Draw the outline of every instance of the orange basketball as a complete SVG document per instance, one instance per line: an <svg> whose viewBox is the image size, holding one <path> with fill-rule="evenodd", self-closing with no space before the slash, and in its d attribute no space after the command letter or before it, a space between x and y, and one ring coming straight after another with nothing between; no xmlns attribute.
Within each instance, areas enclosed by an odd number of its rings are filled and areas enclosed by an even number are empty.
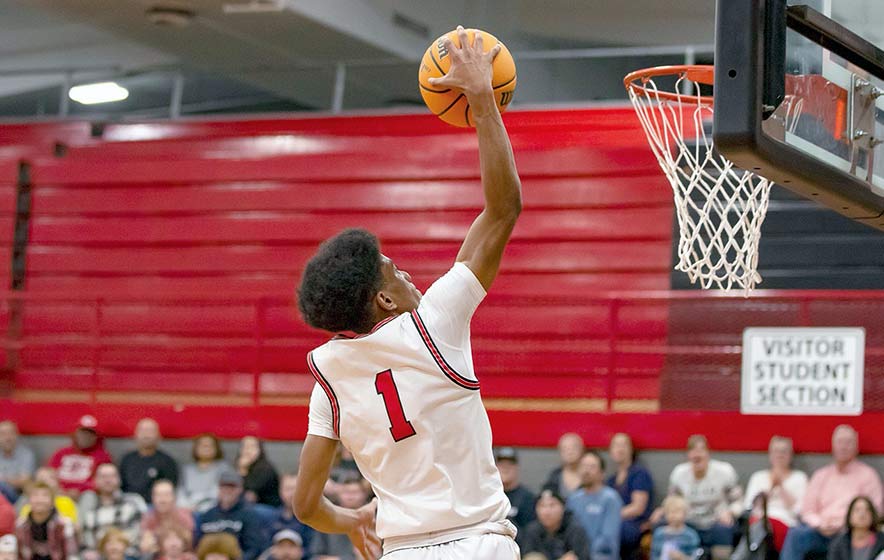
<svg viewBox="0 0 884 560"><path fill-rule="evenodd" d="M450 124L461 127L473 126L471 110L464 94L458 90L435 87L430 84L429 79L444 76L450 68L450 59L442 41L444 37L448 36L455 45L460 46L459 38L456 31L452 31L433 42L423 56L419 70L419 86L423 99L430 110L441 119ZM516 84L516 69L512 55L501 42L501 49L493 63L493 73L492 84L499 111L504 112L512 100ZM483 37L483 48L486 53L499 43L499 39L488 33L480 30L468 29L469 42L474 41L475 34L480 33Z"/></svg>

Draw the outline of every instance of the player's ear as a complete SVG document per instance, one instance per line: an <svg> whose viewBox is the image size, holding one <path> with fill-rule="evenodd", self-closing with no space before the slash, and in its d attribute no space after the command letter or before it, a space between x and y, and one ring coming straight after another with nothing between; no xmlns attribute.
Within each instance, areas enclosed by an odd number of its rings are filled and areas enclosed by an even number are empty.
<svg viewBox="0 0 884 560"><path fill-rule="evenodd" d="M376 295L375 299L376 303L382 310L387 311L392 311L397 310L398 306L392 298L384 291L379 291Z"/></svg>

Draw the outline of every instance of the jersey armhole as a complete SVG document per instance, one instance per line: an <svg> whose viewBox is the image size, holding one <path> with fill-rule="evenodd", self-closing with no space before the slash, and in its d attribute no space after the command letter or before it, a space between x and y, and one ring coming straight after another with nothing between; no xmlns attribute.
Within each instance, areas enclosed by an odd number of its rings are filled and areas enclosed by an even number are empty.
<svg viewBox="0 0 884 560"><path fill-rule="evenodd" d="M436 364L448 379L460 387L470 390L478 390L481 384L476 380L472 380L460 374L451 367L445 359L435 342L432 338L425 324L418 311L415 310L411 312L411 319L421 338Z"/></svg>
<svg viewBox="0 0 884 560"><path fill-rule="evenodd" d="M335 437L340 439L340 411L337 397L333 389L330 384L317 367L312 352L309 352L307 358L308 366L314 378L325 393L328 398L331 405L332 417L332 423Z"/></svg>

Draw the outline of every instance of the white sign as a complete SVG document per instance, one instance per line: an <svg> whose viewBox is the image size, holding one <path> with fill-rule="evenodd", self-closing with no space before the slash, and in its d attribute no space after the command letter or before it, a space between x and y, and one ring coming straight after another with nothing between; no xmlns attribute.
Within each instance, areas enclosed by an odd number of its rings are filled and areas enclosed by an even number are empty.
<svg viewBox="0 0 884 560"><path fill-rule="evenodd" d="M744 330L741 385L741 413L746 414L811 415L858 415L862 413L863 403L864 349L865 332L863 328L814 327L810 328L748 328Z"/></svg>

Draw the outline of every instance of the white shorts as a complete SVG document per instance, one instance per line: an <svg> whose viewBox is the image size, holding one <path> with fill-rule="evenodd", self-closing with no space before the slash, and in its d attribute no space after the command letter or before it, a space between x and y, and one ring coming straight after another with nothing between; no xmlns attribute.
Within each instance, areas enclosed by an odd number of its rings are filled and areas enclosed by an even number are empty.
<svg viewBox="0 0 884 560"><path fill-rule="evenodd" d="M509 536L494 533L482 534L484 535L473 536L437 545L400 549L389 553L383 556L382 560L520 560L520 550L514 539Z"/></svg>

